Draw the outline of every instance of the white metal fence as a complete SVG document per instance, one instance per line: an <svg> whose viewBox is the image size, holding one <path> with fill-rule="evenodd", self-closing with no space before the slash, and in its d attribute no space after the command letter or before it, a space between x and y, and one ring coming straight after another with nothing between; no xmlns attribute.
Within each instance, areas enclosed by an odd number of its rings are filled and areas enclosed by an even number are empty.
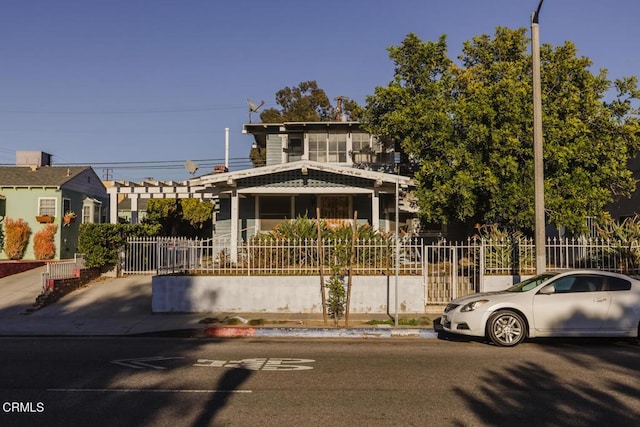
<svg viewBox="0 0 640 427"><path fill-rule="evenodd" d="M352 273L358 275L390 275L395 273L395 239L359 239L355 241L335 239L324 239L320 243L314 239L251 239L239 245L238 250L237 262L232 262L230 251L230 242L226 239L211 239L197 240L176 238L130 239L122 257L123 262L122 271L126 274L139 274L143 273L164 274L183 272L194 274L225 275L314 275L322 273L329 276L336 267L342 275L349 267ZM422 275L422 243L418 239L400 239L399 273L405 275Z"/></svg>
<svg viewBox="0 0 640 427"><path fill-rule="evenodd" d="M348 241L330 239L322 240L319 245L318 240L252 239L238 245L237 262L232 262L230 243L227 238L198 240L179 238L137 238L129 240L122 257L122 273L127 274L159 274L182 273L210 275L322 275L329 276L336 266L345 275L349 266L354 275L395 275L395 238ZM531 239L469 239L465 242L440 241L428 244L414 238L404 238L400 240L399 274L404 275L423 275L426 301L433 304L443 304L454 298L479 291L485 275L524 276L535 274L535 245ZM640 248L639 243L592 239L549 239L546 243L546 260L548 269L586 268L621 272L632 275L640 274Z"/></svg>

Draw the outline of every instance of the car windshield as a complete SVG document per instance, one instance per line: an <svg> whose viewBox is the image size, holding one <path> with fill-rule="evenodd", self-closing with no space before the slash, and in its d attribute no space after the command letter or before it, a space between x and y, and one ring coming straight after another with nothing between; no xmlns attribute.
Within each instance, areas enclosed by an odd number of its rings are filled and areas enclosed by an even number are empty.
<svg viewBox="0 0 640 427"><path fill-rule="evenodd" d="M511 292L525 292L533 289L543 282L556 275L558 273L542 273L544 274L537 275L525 280L510 287L504 291Z"/></svg>

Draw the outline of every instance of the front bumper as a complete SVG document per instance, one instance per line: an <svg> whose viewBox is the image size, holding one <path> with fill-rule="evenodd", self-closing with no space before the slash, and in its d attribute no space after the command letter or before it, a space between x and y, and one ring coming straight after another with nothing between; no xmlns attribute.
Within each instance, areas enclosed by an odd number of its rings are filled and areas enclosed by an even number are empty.
<svg viewBox="0 0 640 427"><path fill-rule="evenodd" d="M450 308L449 305L441 317L441 325L446 332L463 335L483 337L485 336L485 321L486 317L484 313L476 310L469 312L461 312L459 306Z"/></svg>

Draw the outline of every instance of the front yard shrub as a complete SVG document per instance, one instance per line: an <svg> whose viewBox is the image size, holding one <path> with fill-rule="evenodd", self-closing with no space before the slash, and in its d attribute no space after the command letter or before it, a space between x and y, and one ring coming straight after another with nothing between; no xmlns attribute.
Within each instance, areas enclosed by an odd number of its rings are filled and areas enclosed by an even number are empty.
<svg viewBox="0 0 640 427"><path fill-rule="evenodd" d="M327 306L327 311L329 315L334 321L337 326L337 324L339 319L343 317L346 311L346 300L347 296L343 279L339 274L339 268L334 267L332 276L330 278L327 284L328 293Z"/></svg>
<svg viewBox="0 0 640 427"><path fill-rule="evenodd" d="M626 218L621 222L615 221L610 218L601 219L597 225L596 228L600 238L608 243L608 248L591 255L602 267L613 269L626 274L634 274L640 265L640 215L633 215L635 216Z"/></svg>
<svg viewBox="0 0 640 427"><path fill-rule="evenodd" d="M78 248L79 252L83 253L85 258L85 266L90 267L102 268L118 263L120 250L126 245L127 238L132 237L149 237L158 235L161 229L160 225L140 224L112 224L82 223L80 229Z"/></svg>
<svg viewBox="0 0 640 427"><path fill-rule="evenodd" d="M54 258L56 254L55 240L55 236L58 226L55 224L46 224L43 229L39 230L34 237L34 255L37 260L49 260Z"/></svg>
<svg viewBox="0 0 640 427"><path fill-rule="evenodd" d="M526 239L521 231L508 231L495 224L488 224L479 227L479 235L485 247L485 267L487 272L496 273L510 272L512 274L528 274L535 272L535 261L531 250L527 250Z"/></svg>
<svg viewBox="0 0 640 427"><path fill-rule="evenodd" d="M8 259L14 260L18 260L23 258L31 234L31 230L27 222L20 218L16 220L6 217L4 226L5 232L5 240L4 251Z"/></svg>
<svg viewBox="0 0 640 427"><path fill-rule="evenodd" d="M331 227L327 222L311 219L304 215L293 220L280 223L274 230L257 234L250 239L248 247L248 257L251 261L251 269L269 272L276 270L285 271L289 268L294 268L296 272L305 271L316 274L318 267L318 227L319 225L323 248L323 266L338 265L344 268L351 264L352 250L355 245L354 263L360 266L375 266L371 269L377 274L388 269L393 263L392 239L376 230L368 224L358 225L355 231L356 243L351 243L354 235L353 225L346 223Z"/></svg>

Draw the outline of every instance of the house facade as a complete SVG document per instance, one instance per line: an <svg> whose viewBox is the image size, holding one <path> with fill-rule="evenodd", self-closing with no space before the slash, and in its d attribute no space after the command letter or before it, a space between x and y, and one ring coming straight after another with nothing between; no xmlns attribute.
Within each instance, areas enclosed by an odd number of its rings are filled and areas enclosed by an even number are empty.
<svg viewBox="0 0 640 427"><path fill-rule="evenodd" d="M4 218L23 219L31 228L31 235L23 259L34 259L33 244L33 236L49 222L58 225L54 242L56 249L55 259L72 258L77 251L79 223L108 222L109 199L104 185L91 167L79 166L52 166L49 153L26 151L16 153L16 166L0 167L0 193L5 197L0 199L0 221L4 222ZM68 211L75 213L75 219L65 222L65 215ZM0 251L0 259L6 259L5 253Z"/></svg>
<svg viewBox="0 0 640 427"><path fill-rule="evenodd" d="M358 224L368 224L380 231L393 232L399 219L402 229L410 227L416 210L404 195L412 186L412 179L393 172L395 153L393 147L386 146L375 137L361 130L358 122L319 122L297 123L245 124L242 132L254 136L254 146L266 151L266 165L250 169L206 175L190 180L190 184L202 188L201 192L218 200L214 235L220 237L230 237L230 253L233 259L239 241L244 241L257 233L271 230L281 222L303 216L321 219L331 224L350 222L356 217ZM400 215L396 219L396 207Z"/></svg>
<svg viewBox="0 0 640 427"><path fill-rule="evenodd" d="M358 122L296 122L290 123L244 124L243 133L254 136L254 146L266 152L265 165L248 169L227 172L225 168L180 183L159 181L138 183L118 181L107 183L107 189L111 198L110 221L115 222L124 217L132 223L140 222L141 200L152 198L197 198L216 201L217 206L214 216L214 238L222 238L229 242L231 258L235 258L237 246L258 233L271 230L281 222L303 216L322 219L333 225L352 221L356 215L358 224L366 223L383 232L395 232L396 221L402 230L412 228L417 211L408 191L413 185L411 178L395 172L396 149L362 130ZM117 205L130 207L130 214L118 210Z"/></svg>

